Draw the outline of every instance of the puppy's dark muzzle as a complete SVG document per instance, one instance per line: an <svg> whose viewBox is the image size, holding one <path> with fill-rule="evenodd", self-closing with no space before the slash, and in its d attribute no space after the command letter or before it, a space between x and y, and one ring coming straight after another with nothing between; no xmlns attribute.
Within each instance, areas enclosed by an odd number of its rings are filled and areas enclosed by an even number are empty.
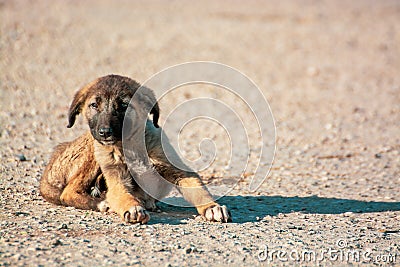
<svg viewBox="0 0 400 267"><path fill-rule="evenodd" d="M112 137L113 133L113 132L112 128L106 127L102 128L100 128L98 132L98 134L101 138L105 139L109 139L107 138Z"/></svg>

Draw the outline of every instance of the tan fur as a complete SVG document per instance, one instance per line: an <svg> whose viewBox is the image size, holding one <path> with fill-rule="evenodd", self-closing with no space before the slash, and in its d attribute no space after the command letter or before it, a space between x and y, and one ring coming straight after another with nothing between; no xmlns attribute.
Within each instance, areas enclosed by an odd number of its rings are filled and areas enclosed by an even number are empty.
<svg viewBox="0 0 400 267"><path fill-rule="evenodd" d="M72 127L75 121L75 117L80 113L84 114L91 131L72 141L57 146L44 172L40 185L40 193L49 202L60 205L71 206L82 209L103 210L107 207L116 212L125 222L137 222L146 223L150 218L146 209L151 210L155 208L155 200L152 196L160 198L168 194L170 187L166 181L178 187L184 198L196 207L199 213L208 220L226 222L231 220L229 212L225 206L219 206L213 199L203 184L198 174L188 170L169 143L161 145L161 137L163 133L157 124L159 113L158 104L151 108L150 112L153 116L153 123L146 121L146 127L145 144L147 151L141 151L136 143L139 139L133 135L130 139L132 149L128 162L125 157L121 139L119 134L122 130L121 118L125 113L109 109L124 97L131 97L141 85L126 77L111 75L99 78L85 86L76 93L70 108L68 127ZM132 104L135 108L137 119L147 119L147 113L143 113L144 107L156 99L150 89L145 89L139 95L138 102ZM106 140L99 137L97 128L105 125L113 128L113 135ZM147 183L155 183L150 196L135 182L133 175ZM178 166L174 166L169 162L168 158L178 162ZM103 177L107 188L100 188ZM132 175L129 169L127 163L131 164L130 168L135 171ZM96 102L95 108L91 103ZM159 179L160 175L166 179ZM149 161L146 156L148 152Z"/></svg>
<svg viewBox="0 0 400 267"><path fill-rule="evenodd" d="M97 178L102 174L98 163L94 158L93 137L88 133L71 142L63 143L56 147L51 159L44 172L40 185L40 192L49 202L60 205L73 206L82 209L91 209L96 210L98 205L105 197L94 198L90 194L90 190Z"/></svg>

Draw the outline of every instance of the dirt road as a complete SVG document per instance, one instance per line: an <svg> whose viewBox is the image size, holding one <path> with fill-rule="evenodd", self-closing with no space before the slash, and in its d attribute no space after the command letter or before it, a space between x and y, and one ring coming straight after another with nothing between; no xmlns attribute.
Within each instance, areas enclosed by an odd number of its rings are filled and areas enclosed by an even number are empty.
<svg viewBox="0 0 400 267"><path fill-rule="evenodd" d="M0 266L124 266L135 265L180 266L229 264L234 266L271 264L276 265L325 265L363 262L370 265L383 263L400 264L400 5L399 1L245 1L196 1L0 1L0 245ZM66 129L68 107L74 93L79 87L100 76L111 73L122 74L143 82L155 73L171 65L198 60L216 61L238 69L254 81L268 100L275 118L277 139L275 159L269 176L256 192L248 192L249 178L245 178L220 202L230 207L234 222L229 224L207 223L195 218L195 210L162 204L160 213L152 213L149 225L126 225L115 215L54 206L45 202L38 194L38 184L53 147L60 142L71 140L87 129L81 118L73 129ZM214 183L222 183L229 174L217 158L216 165L202 172L207 179L215 175ZM184 153L194 156L197 150L197 139L209 132L205 129L186 135ZM179 104L179 96L162 101L161 109ZM167 113L161 113L161 121L165 120ZM267 168L267 162L261 162L261 167Z"/></svg>

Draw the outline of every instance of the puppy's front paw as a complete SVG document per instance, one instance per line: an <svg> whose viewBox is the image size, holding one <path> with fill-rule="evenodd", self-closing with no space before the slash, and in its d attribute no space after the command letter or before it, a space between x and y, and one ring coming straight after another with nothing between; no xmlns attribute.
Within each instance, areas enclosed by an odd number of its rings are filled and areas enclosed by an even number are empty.
<svg viewBox="0 0 400 267"><path fill-rule="evenodd" d="M212 206L206 209L204 216L208 221L224 222L224 223L228 222L232 222L231 214L227 207L224 205L222 206L218 205L214 205L216 206Z"/></svg>
<svg viewBox="0 0 400 267"><path fill-rule="evenodd" d="M105 200L104 200L100 202L97 206L100 212L104 213L105 212L109 211L110 208L108 202Z"/></svg>
<svg viewBox="0 0 400 267"><path fill-rule="evenodd" d="M150 217L147 211L141 206L132 206L129 210L124 213L124 221L130 223L139 223L144 224L148 222L150 218Z"/></svg>

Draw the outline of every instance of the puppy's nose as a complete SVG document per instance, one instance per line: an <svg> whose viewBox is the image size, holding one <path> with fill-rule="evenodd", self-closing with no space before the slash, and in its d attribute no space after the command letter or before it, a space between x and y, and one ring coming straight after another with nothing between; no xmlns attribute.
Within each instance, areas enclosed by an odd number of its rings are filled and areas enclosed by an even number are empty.
<svg viewBox="0 0 400 267"><path fill-rule="evenodd" d="M112 128L103 127L105 128L100 128L99 131L99 135L102 137L106 138L111 136L113 131L112 132Z"/></svg>

